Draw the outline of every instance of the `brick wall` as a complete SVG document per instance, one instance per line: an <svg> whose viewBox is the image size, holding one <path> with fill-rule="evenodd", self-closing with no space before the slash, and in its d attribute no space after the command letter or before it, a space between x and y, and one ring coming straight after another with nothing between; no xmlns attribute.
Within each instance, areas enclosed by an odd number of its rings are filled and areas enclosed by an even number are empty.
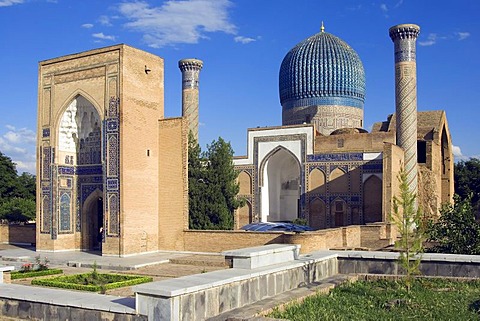
<svg viewBox="0 0 480 321"><path fill-rule="evenodd" d="M311 232L302 233L284 232L261 232L239 231L197 231L191 230L185 231L185 250L196 252L221 252L227 250L258 246L277 243L280 244L297 244L301 245L301 253L309 253L314 251L337 248L354 248L361 247L365 240L376 242L380 240L387 240L387 244L391 237L391 230L388 224L379 224L364 229L364 226L352 226L328 229Z"/></svg>
<svg viewBox="0 0 480 321"><path fill-rule="evenodd" d="M35 236L35 224L23 225L12 225L2 224L0 227L0 243L14 244L17 243L28 243L32 244L36 243Z"/></svg>
<svg viewBox="0 0 480 321"><path fill-rule="evenodd" d="M163 75L164 67L162 58L128 46L124 46L122 52L120 68L121 68L120 93L120 132L121 136L120 157L120 173L121 212L120 216L121 234L120 240L121 254L129 254L154 251L158 250L158 178L159 174L158 167L160 154L165 152L159 149L158 136L158 120L163 118ZM145 65L151 72L145 72Z"/></svg>
<svg viewBox="0 0 480 321"><path fill-rule="evenodd" d="M188 189L187 152L188 148L187 125L185 118L173 118L159 121L159 150L162 151L159 155L158 196L159 201L158 238L159 249L164 250L184 250L184 230L188 228ZM142 220L142 224L148 224L150 223ZM204 245L200 242L199 246Z"/></svg>

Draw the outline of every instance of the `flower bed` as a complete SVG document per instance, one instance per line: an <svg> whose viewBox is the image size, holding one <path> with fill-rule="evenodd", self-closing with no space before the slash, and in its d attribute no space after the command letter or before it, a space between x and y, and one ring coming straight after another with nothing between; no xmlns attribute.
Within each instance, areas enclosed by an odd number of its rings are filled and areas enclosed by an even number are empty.
<svg viewBox="0 0 480 321"><path fill-rule="evenodd" d="M98 273L95 271L90 273L86 273L64 276L60 276L49 278L32 280L32 285L37 285L60 288L104 293L107 290L144 283L153 281L152 277L118 274Z"/></svg>
<svg viewBox="0 0 480 321"><path fill-rule="evenodd" d="M62 274L64 270L58 269L47 269L45 270L34 270L24 271L24 270L12 272L11 271L10 276L12 280L17 279L28 278L42 276L58 274Z"/></svg>

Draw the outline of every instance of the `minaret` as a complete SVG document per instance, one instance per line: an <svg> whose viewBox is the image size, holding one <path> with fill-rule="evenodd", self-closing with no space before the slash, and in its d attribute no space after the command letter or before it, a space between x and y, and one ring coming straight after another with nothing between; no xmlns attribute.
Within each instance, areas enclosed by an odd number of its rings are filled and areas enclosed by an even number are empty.
<svg viewBox="0 0 480 321"><path fill-rule="evenodd" d="M188 124L188 128L193 134L196 140L198 141L198 121L199 115L198 111L199 107L199 73L203 66L203 61L196 59L183 59L179 61L179 67L182 73L182 116L187 118Z"/></svg>
<svg viewBox="0 0 480 321"><path fill-rule="evenodd" d="M420 26L413 24L402 24L394 26L389 29L389 35L394 43L395 69L395 89L396 111L396 144L404 149L404 167L406 172L410 192L417 195L417 99L416 54L416 40L420 31Z"/></svg>

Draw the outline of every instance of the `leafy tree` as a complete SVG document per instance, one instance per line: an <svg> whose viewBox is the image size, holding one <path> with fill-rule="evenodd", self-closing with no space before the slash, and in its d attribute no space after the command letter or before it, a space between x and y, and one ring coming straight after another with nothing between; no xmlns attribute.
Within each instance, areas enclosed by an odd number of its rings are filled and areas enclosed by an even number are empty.
<svg viewBox="0 0 480 321"><path fill-rule="evenodd" d="M191 132L189 133L188 150L188 178L189 190L188 188L189 196L189 229L208 229L210 226L210 222L207 215L205 215L206 211L207 190L206 179L206 169L204 165L205 161L202 158L201 148Z"/></svg>
<svg viewBox="0 0 480 321"><path fill-rule="evenodd" d="M441 210L441 215L437 222L430 222L427 230L428 240L437 243L431 250L435 252L459 254L469 254L476 255L480 254L480 224L476 221L470 197L463 199L458 195L454 195L454 204L444 204Z"/></svg>
<svg viewBox="0 0 480 321"><path fill-rule="evenodd" d="M15 165L9 157L0 152L0 203L4 199L6 199L17 196L18 188L17 177L17 173Z"/></svg>
<svg viewBox="0 0 480 321"><path fill-rule="evenodd" d="M9 157L0 152L0 219L15 222L24 222L35 218L35 210L36 188L35 176L28 173L24 173L19 176L17 175L16 166Z"/></svg>
<svg viewBox="0 0 480 321"><path fill-rule="evenodd" d="M35 201L31 199L27 199L14 197L5 201L0 204L0 219L6 220L10 222L26 222L29 220L34 220L36 215L36 210Z"/></svg>
<svg viewBox="0 0 480 321"><path fill-rule="evenodd" d="M207 146L207 151L203 154L198 144L190 132L189 140L189 228L194 229L233 229L233 211L244 203L236 197L239 191L239 186L237 182L238 172L234 169L233 160L233 151L230 144L221 138Z"/></svg>
<svg viewBox="0 0 480 321"><path fill-rule="evenodd" d="M17 183L18 187L17 194L20 197L35 200L36 198L36 177L33 175L29 173L23 172L17 179Z"/></svg>
<svg viewBox="0 0 480 321"><path fill-rule="evenodd" d="M455 164L454 169L454 175L455 193L459 195L460 199L465 199L470 198L471 200L473 209L477 216L480 216L480 159L476 158L471 158L467 161L461 161Z"/></svg>
<svg viewBox="0 0 480 321"><path fill-rule="evenodd" d="M396 225L401 238L395 242L395 247L400 251L399 262L406 274L406 283L407 289L409 292L412 281L412 276L420 273L419 268L421 261L421 254L423 250L424 233L423 232L423 216L421 212L416 206L416 195L411 192L408 185L407 174L403 168L398 175L398 179L400 183L400 195L393 198L393 213L390 213L390 220Z"/></svg>

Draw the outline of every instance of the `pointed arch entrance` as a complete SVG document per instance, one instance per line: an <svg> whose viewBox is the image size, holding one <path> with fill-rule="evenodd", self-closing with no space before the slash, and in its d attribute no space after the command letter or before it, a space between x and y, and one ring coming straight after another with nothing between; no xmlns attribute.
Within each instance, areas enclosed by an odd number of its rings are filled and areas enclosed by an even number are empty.
<svg viewBox="0 0 480 321"><path fill-rule="evenodd" d="M266 203L262 207L262 219L266 216L266 220L271 222L286 221L292 221L298 217L298 210L300 195L300 166L296 157L289 151L282 147L279 147L266 157L263 175L262 202Z"/></svg>
<svg viewBox="0 0 480 321"><path fill-rule="evenodd" d="M102 117L92 102L79 93L69 103L59 118L57 151L57 161L59 165L59 180L70 182L65 185L65 189L71 189L77 200L73 213L77 213L74 217L75 232L80 234L80 241L77 246L83 250L93 250L98 248L98 235L100 227L104 226L103 183L104 182L102 164Z"/></svg>
<svg viewBox="0 0 480 321"><path fill-rule="evenodd" d="M84 203L82 208L81 223L82 228L81 235L81 242L82 250L88 251L97 250L101 249L98 238L100 229L103 225L104 216L103 213L103 194L98 188L95 191L91 193Z"/></svg>

